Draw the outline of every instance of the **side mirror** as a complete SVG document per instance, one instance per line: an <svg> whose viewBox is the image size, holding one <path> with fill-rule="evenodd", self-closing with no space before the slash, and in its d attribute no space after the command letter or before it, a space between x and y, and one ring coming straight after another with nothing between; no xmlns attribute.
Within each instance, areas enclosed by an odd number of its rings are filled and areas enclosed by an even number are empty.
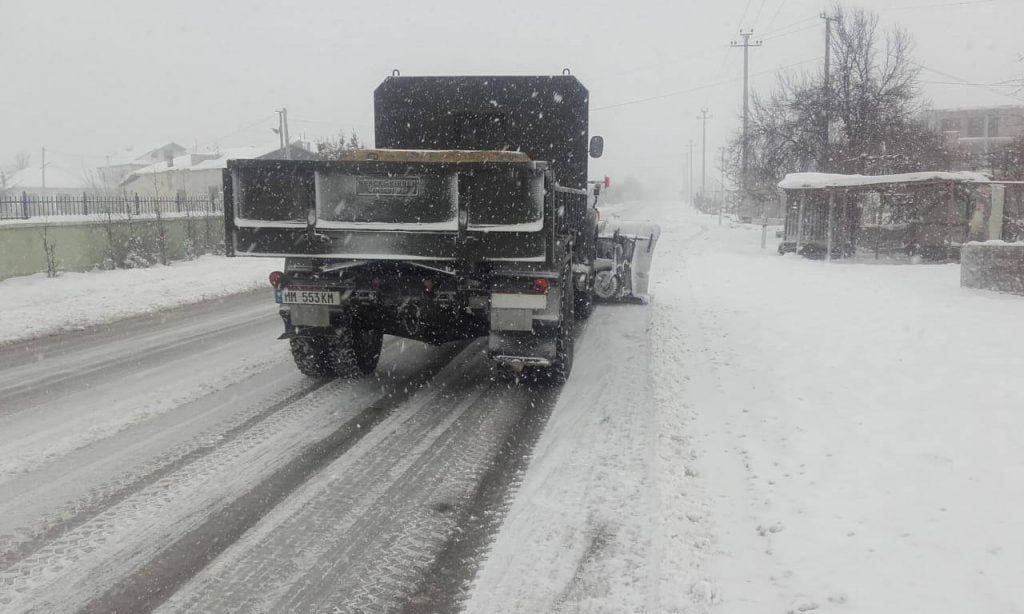
<svg viewBox="0 0 1024 614"><path fill-rule="evenodd" d="M600 158L603 153L604 143L603 136L592 136L589 143L589 155L593 158Z"/></svg>

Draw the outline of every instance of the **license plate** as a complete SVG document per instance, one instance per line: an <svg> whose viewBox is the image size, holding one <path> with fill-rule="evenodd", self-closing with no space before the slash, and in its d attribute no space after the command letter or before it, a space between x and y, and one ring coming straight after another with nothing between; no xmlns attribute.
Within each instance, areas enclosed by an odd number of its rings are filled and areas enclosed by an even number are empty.
<svg viewBox="0 0 1024 614"><path fill-rule="evenodd" d="M303 290L296 289L294 290L277 290L277 303L288 304L321 305L341 305L341 293L337 291Z"/></svg>
<svg viewBox="0 0 1024 614"><path fill-rule="evenodd" d="M357 195L362 196L383 196L416 197L419 192L419 177L404 177L396 178L365 176L358 176L356 181Z"/></svg>

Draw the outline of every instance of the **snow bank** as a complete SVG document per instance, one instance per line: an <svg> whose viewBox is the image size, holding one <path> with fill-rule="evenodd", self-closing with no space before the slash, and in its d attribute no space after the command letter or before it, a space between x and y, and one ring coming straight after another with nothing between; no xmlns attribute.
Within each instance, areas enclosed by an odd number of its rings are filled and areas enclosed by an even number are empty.
<svg viewBox="0 0 1024 614"><path fill-rule="evenodd" d="M262 258L229 258L214 256L203 256L196 260L149 268L80 273L66 272L55 278L47 278L43 273L0 280L0 344L92 325L264 287L271 301L271 292L266 280L269 272L283 267L283 260Z"/></svg>
<svg viewBox="0 0 1024 614"><path fill-rule="evenodd" d="M26 225L58 225L62 226L80 224L89 224L104 223L108 221L106 214L98 213L86 215L53 215L33 216L26 218L16 218L0 219L0 227ZM202 221L206 218L218 218L218 225L223 218L223 211L206 212L202 211L180 212L162 212L163 220L191 218L198 221ZM141 213L130 216L133 221L155 220L157 216L153 213ZM121 224L129 218L122 214L112 215L112 222Z"/></svg>

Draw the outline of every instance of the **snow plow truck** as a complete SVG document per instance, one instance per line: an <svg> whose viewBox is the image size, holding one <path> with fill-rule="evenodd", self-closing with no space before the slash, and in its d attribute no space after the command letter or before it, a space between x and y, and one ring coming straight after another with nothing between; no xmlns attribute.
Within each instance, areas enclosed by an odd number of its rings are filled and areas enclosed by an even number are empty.
<svg viewBox="0 0 1024 614"><path fill-rule="evenodd" d="M605 227L600 234L596 201L600 186L587 187L588 158L602 155L603 138L588 135L588 91L574 76L474 77L405 77L394 74L375 89L375 149L348 149L332 160L232 160L223 173L227 254L233 257L285 257L285 269L269 274L295 364L305 375L355 377L371 373L378 363L385 334L436 344L487 336L487 353L499 366L559 383L565 381L572 369L575 323L590 314L599 272L606 295L621 299L626 286L608 278L629 269L624 254L653 250L654 234L648 234L642 250L616 248L628 237Z"/></svg>

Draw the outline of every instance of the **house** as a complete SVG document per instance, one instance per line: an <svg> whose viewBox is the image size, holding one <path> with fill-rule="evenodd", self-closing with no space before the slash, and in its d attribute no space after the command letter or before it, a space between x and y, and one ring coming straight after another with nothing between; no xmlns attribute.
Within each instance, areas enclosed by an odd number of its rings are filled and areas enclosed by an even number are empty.
<svg viewBox="0 0 1024 614"><path fill-rule="evenodd" d="M220 193L222 189L222 172L230 159L286 159L285 152L276 145L261 147L243 147L227 149L214 152L183 154L132 171L120 182L120 188L125 191L137 193L143 196L170 196L180 193L197 194ZM291 159L306 160L316 159L317 155L302 144L295 143L291 145Z"/></svg>
<svg viewBox="0 0 1024 614"><path fill-rule="evenodd" d="M942 133L969 153L979 155L991 153L1007 146L1016 138L1024 136L1024 106L1010 106L980 107L930 110L924 114L929 127Z"/></svg>
<svg viewBox="0 0 1024 614"><path fill-rule="evenodd" d="M4 172L0 180L0 193L7 194L20 194L24 193L31 197L37 197L67 195L75 195L79 196L85 192L93 193L99 188L99 180L92 172L84 170L73 170L51 163L46 163L45 174L40 166L32 166L10 172Z"/></svg>
<svg viewBox="0 0 1024 614"><path fill-rule="evenodd" d="M132 172L160 162L167 161L187 153L186 148L174 142L170 142L158 146L136 147L128 147L106 156L106 164L97 169L99 178L106 186L117 186Z"/></svg>

